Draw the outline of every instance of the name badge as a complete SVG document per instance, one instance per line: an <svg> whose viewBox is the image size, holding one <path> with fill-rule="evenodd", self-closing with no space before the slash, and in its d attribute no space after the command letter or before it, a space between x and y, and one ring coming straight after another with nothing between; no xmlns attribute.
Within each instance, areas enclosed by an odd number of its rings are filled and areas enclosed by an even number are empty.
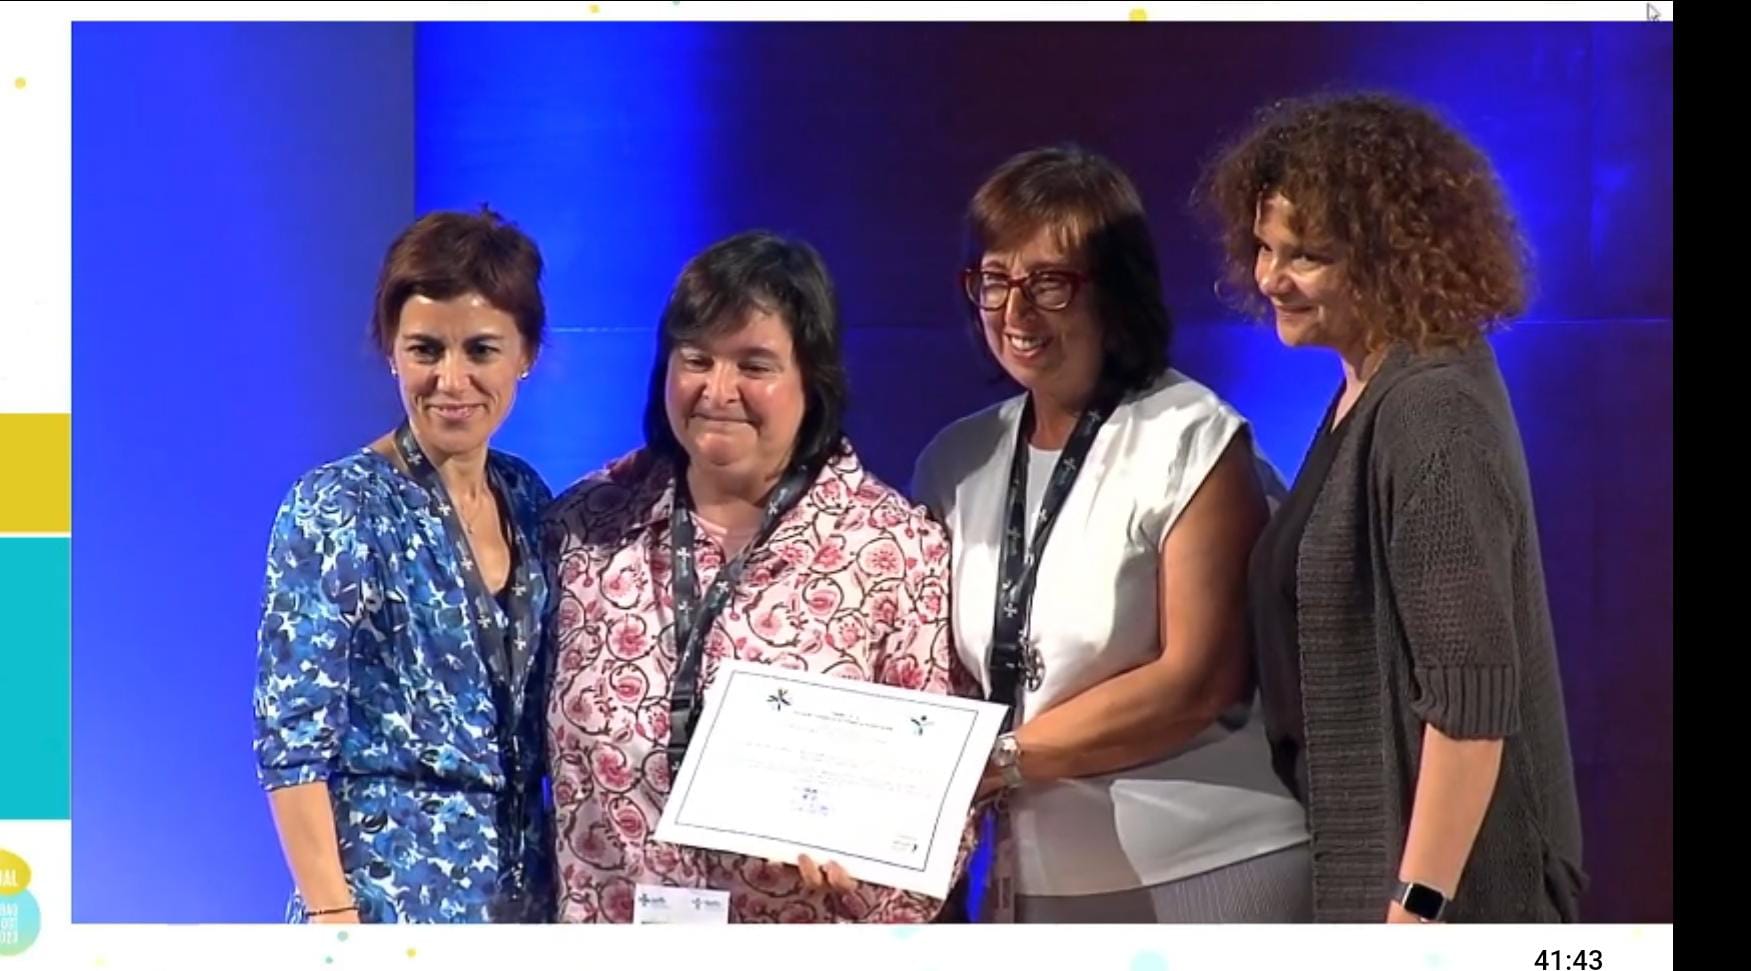
<svg viewBox="0 0 1751 971"><path fill-rule="evenodd" d="M724 891L639 884L635 890L633 924L723 924L729 922L730 894Z"/></svg>

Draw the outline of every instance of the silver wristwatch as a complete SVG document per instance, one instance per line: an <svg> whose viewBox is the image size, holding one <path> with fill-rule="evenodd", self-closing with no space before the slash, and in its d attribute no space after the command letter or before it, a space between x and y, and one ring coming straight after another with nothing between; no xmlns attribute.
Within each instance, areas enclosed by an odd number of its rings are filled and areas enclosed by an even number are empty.
<svg viewBox="0 0 1751 971"><path fill-rule="evenodd" d="M1024 783L1019 766L1020 750L1019 744L1011 731L997 736L992 755L992 764L998 768L1006 788L1017 789Z"/></svg>

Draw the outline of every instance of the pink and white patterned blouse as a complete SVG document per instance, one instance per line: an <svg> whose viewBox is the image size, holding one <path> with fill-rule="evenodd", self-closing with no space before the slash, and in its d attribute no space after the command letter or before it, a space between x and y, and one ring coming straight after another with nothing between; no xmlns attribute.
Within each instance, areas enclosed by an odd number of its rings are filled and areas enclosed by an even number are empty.
<svg viewBox="0 0 1751 971"><path fill-rule="evenodd" d="M580 481L555 501L544 518L543 545L557 576L556 613L551 629L556 666L548 706L549 761L556 812L558 920L569 922L629 922L637 884L728 890L734 922L927 922L939 912L940 900L862 883L854 897L808 891L794 866L656 841L652 836L671 786L667 753L671 674L676 665L669 520L673 499L673 464L641 449ZM956 658L949 628L949 546L942 527L868 472L847 445L750 559L735 593L707 638L702 677L707 687L724 656L938 693L975 694L977 687ZM726 559L718 543L700 529L696 554L699 589L707 590Z"/></svg>

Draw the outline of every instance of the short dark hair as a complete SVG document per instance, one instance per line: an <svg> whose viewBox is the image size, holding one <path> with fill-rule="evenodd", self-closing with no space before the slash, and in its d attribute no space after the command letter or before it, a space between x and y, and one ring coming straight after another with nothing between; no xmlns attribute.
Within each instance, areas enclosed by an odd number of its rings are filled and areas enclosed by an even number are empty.
<svg viewBox="0 0 1751 971"><path fill-rule="evenodd" d="M1053 232L1066 252L1080 252L1086 260L1095 295L1097 315L1102 329L1103 357L1100 380L1102 385L1124 393L1142 388L1159 378L1169 365L1173 322L1162 296L1158 258L1140 196L1131 180L1110 160L1071 144L1025 151L1008 159L980 185L969 206L966 268L973 270L988 251L1024 245L1041 229ZM975 322L980 311L969 304Z"/></svg>
<svg viewBox="0 0 1751 971"><path fill-rule="evenodd" d="M669 424L665 403L668 361L675 347L706 335L738 329L751 309L759 308L779 315L789 332L801 374L806 404L790 468L819 468L839 448L848 392L841 352L840 323L834 286L822 259L809 244L765 231L749 231L724 239L689 260L674 286L660 320L644 418L646 445L653 452L684 464L686 457Z"/></svg>
<svg viewBox="0 0 1751 971"><path fill-rule="evenodd" d="M544 335L546 311L540 287L543 260L533 239L484 205L478 213L432 212L412 223L390 245L378 276L371 333L378 350L391 353L403 305L414 296L446 300L475 292L493 306L513 317L532 357L539 351Z"/></svg>
<svg viewBox="0 0 1751 971"><path fill-rule="evenodd" d="M1253 225L1260 200L1279 192L1294 204L1293 231L1342 247L1346 281L1372 346L1403 339L1419 351L1442 345L1464 346L1525 309L1530 287L1530 255L1489 159L1453 127L1427 108L1391 95L1372 93L1331 93L1274 103L1259 112L1252 126L1214 157L1195 194L1219 235L1229 303L1262 317L1264 310L1253 276L1257 247Z"/></svg>

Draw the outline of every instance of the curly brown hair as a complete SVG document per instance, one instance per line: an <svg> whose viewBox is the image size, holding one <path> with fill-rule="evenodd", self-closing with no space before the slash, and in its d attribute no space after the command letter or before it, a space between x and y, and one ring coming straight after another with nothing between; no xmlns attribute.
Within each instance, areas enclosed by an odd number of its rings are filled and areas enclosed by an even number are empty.
<svg viewBox="0 0 1751 971"><path fill-rule="evenodd" d="M1259 201L1278 192L1294 204L1291 228L1302 237L1334 248L1343 260L1345 280L1372 347L1405 340L1420 352L1438 346L1465 346L1524 310L1530 292L1530 255L1491 163L1477 147L1427 108L1383 94L1341 94L1280 101L1261 111L1252 127L1214 157L1193 197L1220 234L1227 301L1242 311L1261 316L1265 309L1253 276L1257 245L1253 226Z"/></svg>

